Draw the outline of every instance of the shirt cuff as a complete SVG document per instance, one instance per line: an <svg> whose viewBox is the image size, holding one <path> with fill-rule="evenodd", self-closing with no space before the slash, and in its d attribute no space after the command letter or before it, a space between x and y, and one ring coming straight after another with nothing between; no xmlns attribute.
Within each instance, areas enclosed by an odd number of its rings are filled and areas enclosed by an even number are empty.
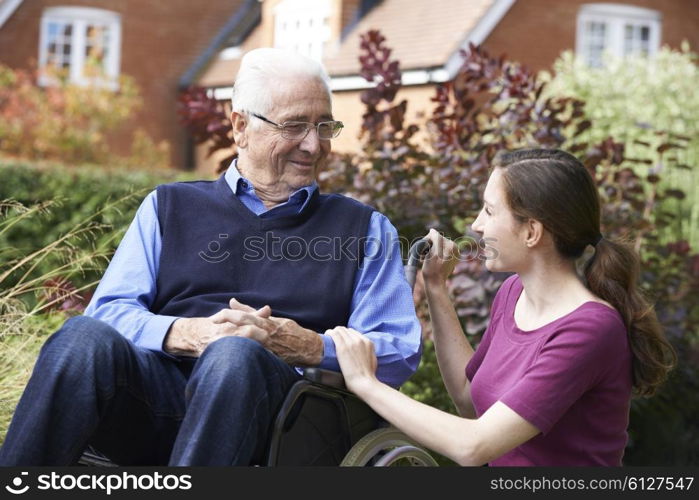
<svg viewBox="0 0 699 500"><path fill-rule="evenodd" d="M160 315L153 315L145 324L141 333L138 343L139 346L146 349L167 354L163 349L163 345L165 337L170 327L175 320L179 319L179 317Z"/></svg>
<svg viewBox="0 0 699 500"><path fill-rule="evenodd" d="M339 372L340 368L337 359L335 347L334 342L330 336L322 334L321 337L322 338L324 347L323 358L321 362L318 366L318 368L330 370Z"/></svg>

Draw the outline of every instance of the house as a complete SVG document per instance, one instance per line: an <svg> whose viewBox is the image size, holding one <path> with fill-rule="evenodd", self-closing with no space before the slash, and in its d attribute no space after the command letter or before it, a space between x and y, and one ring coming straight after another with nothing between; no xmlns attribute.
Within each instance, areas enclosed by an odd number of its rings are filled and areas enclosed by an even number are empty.
<svg viewBox="0 0 699 500"><path fill-rule="evenodd" d="M88 63L96 62L109 79L124 74L133 77L140 89L143 100L142 110L112 139L118 152L125 152L130 146L133 129L141 126L156 143L166 139L170 145L172 166L185 167L191 155L191 144L186 131L179 122L176 106L182 76L198 57L205 52L214 37L224 26L233 13L241 9L246 0L208 0L202 3L186 0L149 1L145 0L0 0L0 64L23 69L58 67L68 72L70 80L81 85L89 84ZM40 85L51 85L50 77L40 70Z"/></svg>
<svg viewBox="0 0 699 500"><path fill-rule="evenodd" d="M359 92L368 85L359 74L359 35L376 28L385 36L403 72L403 88L397 99L407 98L412 116L430 109L435 84L451 79L461 66L460 50L468 47L469 43L481 44L493 55L506 54L509 59L518 61L535 70L549 68L563 49L574 49L591 64L599 64L602 52L606 50L619 54L640 52L652 55L663 44L678 48L685 38L693 48L699 47L699 6L691 0L622 0L612 3L598 3L582 0L267 0L245 4L259 20L253 30L247 25L231 26L230 37L217 48L216 55L207 61L200 59L190 81L211 89L218 98L225 99L230 96L231 86L230 76L236 72L242 55L250 49L262 46L290 47L322 60L331 75L334 94L334 115L345 122L346 128L334 143L334 149L350 151L358 146L357 135L360 127L362 108L359 104Z"/></svg>
<svg viewBox="0 0 699 500"><path fill-rule="evenodd" d="M0 62L21 66L32 57L45 64L45 40L40 30L56 9L99 8L117 15L102 20L115 34L111 44L121 30L121 62L117 70L135 77L144 90L148 106L139 118L158 137L168 138L173 144L173 165L209 171L215 162L205 160L202 148L187 151L185 136L175 114L176 89L198 84L207 88L219 99L229 99L242 54L254 48L268 46L291 48L323 61L331 76L334 95L334 115L347 125L332 147L350 152L357 147L362 110L358 96L367 84L359 74L359 35L376 28L385 36L403 70L403 87L397 99L409 99L409 117L431 109L430 99L437 84L451 79L461 66L460 50L472 43L481 44L493 55L503 54L536 70L548 68L564 49L574 49L592 65L600 64L601 54L606 50L622 55L639 52L651 55L664 44L676 48L686 39L695 51L699 45L699 10L696 0L618 0L610 4L580 0L257 0L190 2L183 0L152 2L129 0L0 0ZM105 61L106 68L113 68L116 63Z"/></svg>

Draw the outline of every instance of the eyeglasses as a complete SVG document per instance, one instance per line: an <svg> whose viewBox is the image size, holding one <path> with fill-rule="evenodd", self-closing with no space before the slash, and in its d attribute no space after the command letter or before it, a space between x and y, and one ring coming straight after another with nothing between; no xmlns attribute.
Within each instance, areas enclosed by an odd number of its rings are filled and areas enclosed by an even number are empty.
<svg viewBox="0 0 699 500"><path fill-rule="evenodd" d="M249 113L253 116L269 124L274 126L280 131L283 138L290 140L303 140L307 135L311 128L315 128L319 139L324 140L329 140L338 136L345 125L340 121L327 121L316 123L293 121L288 121L281 124L278 124L261 115L254 113Z"/></svg>

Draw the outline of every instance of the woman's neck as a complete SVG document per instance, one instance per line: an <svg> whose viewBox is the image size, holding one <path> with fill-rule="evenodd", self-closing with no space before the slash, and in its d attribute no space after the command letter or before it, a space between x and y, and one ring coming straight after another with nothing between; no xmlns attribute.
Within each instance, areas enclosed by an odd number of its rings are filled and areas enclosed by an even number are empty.
<svg viewBox="0 0 699 500"><path fill-rule="evenodd" d="M523 306L531 314L543 316L577 307L583 302L593 299L592 295L583 284L577 275L574 262L570 261L548 262L543 260L533 265L525 272L518 273L522 282L524 289L520 300L524 300Z"/></svg>

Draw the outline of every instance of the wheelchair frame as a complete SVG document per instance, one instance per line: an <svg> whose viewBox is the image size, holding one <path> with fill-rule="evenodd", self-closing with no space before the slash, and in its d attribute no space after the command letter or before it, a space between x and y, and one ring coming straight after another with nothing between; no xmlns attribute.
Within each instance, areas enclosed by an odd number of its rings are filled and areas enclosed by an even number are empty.
<svg viewBox="0 0 699 500"><path fill-rule="evenodd" d="M394 465L399 462L413 465L436 466L436 461L403 433L392 427L359 398L345 388L342 375L336 372L312 368L304 371L304 378L292 387L275 421L271 435L266 465L271 466L285 465L376 466Z"/></svg>

